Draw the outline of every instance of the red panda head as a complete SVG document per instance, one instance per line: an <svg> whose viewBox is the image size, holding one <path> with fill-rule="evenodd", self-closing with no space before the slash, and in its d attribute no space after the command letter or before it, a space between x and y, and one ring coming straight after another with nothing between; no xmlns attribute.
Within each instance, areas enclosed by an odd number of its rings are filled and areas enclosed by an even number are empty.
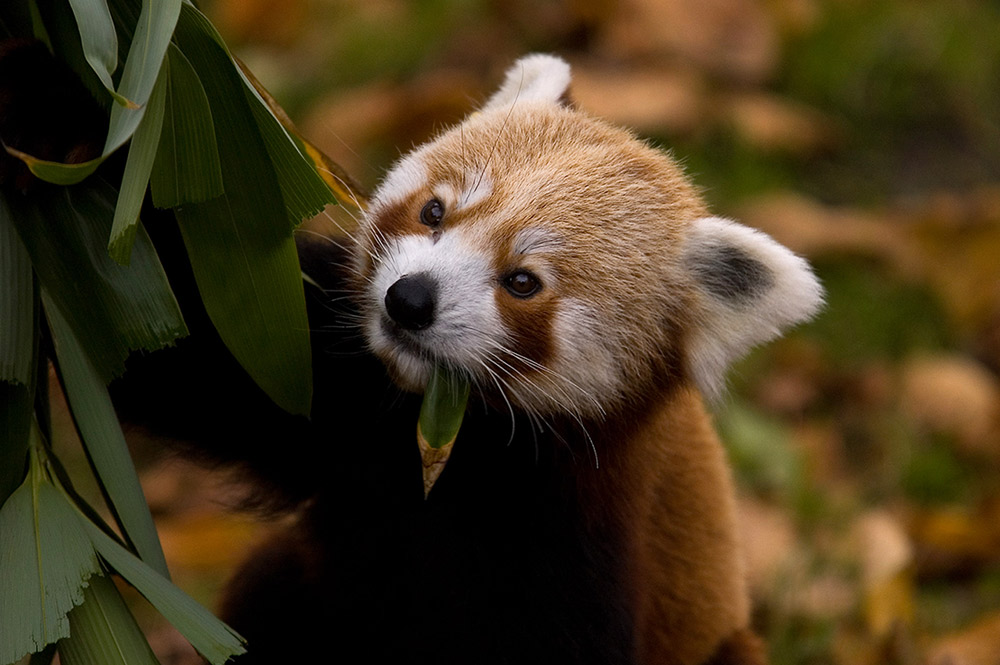
<svg viewBox="0 0 1000 665"><path fill-rule="evenodd" d="M821 288L805 262L763 234L729 221L712 217L673 160L630 134L566 105L569 65L552 56L532 55L517 62L491 100L462 123L400 159L377 190L361 229L357 269L363 277L363 317L368 343L406 390L422 391L435 363L467 376L479 392L536 415L565 414L597 418L660 386L691 379L710 397L719 391L726 366L750 347L777 336L782 328L810 317L821 303Z"/></svg>

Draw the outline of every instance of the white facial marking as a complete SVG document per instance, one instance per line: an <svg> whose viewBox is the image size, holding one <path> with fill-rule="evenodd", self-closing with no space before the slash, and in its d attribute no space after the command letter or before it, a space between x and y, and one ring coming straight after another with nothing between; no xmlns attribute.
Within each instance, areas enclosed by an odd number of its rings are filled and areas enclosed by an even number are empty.
<svg viewBox="0 0 1000 665"><path fill-rule="evenodd" d="M568 401L582 412L592 415L598 415L603 411L601 404L619 393L621 389L621 377L613 351L600 342L605 338L600 332L603 327L601 319L585 302L572 298L565 298L559 303L554 320L554 333L556 341L555 369L562 378L570 397Z"/></svg>
<svg viewBox="0 0 1000 665"><path fill-rule="evenodd" d="M377 211L379 207L389 204L404 201L408 196L426 186L429 177L426 166L420 155L420 150L401 159L389 172L373 196L373 211Z"/></svg>
<svg viewBox="0 0 1000 665"><path fill-rule="evenodd" d="M520 231L515 238L513 245L513 251L515 255L545 254L550 254L558 251L562 244L558 235L545 228L536 226L527 228Z"/></svg>
<svg viewBox="0 0 1000 665"><path fill-rule="evenodd" d="M422 390L433 362L444 362L474 371L483 361L483 353L493 351L503 340L503 329L494 301L495 282L489 256L478 248L473 237L459 227L444 231L436 242L426 235L411 235L390 240L380 259L369 290L371 308L379 315L368 317L368 338L374 350L391 358L407 388ZM433 279L437 286L434 322L425 329L417 331L402 330L397 332L407 340L405 344L383 326L390 320L383 304L386 292L401 276L423 274Z"/></svg>
<svg viewBox="0 0 1000 665"><path fill-rule="evenodd" d="M461 210L473 207L482 201L487 199L493 192L493 180L486 169L478 171L474 171L470 170L466 172L463 189L458 199L457 209Z"/></svg>

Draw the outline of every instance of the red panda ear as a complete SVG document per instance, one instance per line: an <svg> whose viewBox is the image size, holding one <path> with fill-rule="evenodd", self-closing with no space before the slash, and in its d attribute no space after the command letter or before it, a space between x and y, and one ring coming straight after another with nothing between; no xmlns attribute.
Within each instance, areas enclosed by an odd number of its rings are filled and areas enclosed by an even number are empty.
<svg viewBox="0 0 1000 665"><path fill-rule="evenodd" d="M761 232L722 218L712 217L695 220L683 249L683 265L693 280L698 294L697 315L690 340L689 367L698 386L707 397L714 398L721 392L727 367L751 348L779 336L785 328L811 318L823 303L823 290L807 262Z"/></svg>
<svg viewBox="0 0 1000 665"><path fill-rule="evenodd" d="M505 81L480 110L508 109L516 103L525 102L546 102L563 106L569 105L568 91L571 77L569 65L563 60L555 56L544 54L532 54L519 59L507 72Z"/></svg>

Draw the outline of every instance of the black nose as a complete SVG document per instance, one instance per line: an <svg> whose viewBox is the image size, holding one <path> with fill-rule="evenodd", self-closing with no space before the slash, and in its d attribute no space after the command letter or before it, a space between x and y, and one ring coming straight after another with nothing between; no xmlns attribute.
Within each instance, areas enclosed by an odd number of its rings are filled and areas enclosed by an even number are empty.
<svg viewBox="0 0 1000 665"><path fill-rule="evenodd" d="M425 274L419 273L414 275L405 275L390 286L386 293L384 301L387 313L401 327L412 330L420 330L428 327L433 323L435 311L437 284L432 278Z"/></svg>

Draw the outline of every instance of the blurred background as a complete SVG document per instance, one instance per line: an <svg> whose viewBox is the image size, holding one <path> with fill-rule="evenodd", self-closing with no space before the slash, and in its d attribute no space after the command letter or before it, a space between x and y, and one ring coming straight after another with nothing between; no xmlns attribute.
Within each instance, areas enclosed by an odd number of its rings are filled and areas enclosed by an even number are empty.
<svg viewBox="0 0 1000 665"><path fill-rule="evenodd" d="M828 291L828 305L816 321L754 354L731 372L731 390L714 412L736 470L757 628L769 641L774 664L1000 665L1000 3L989 0L591 0L203 0L205 8L231 47L281 103L304 134L369 189L399 154L460 119L488 96L515 58L532 50L559 53L574 66L574 96L582 108L640 133L675 156L701 188L714 211L762 229L813 262ZM178 460L149 459L142 476L176 581L210 607L230 570L267 527L227 510L233 492L219 476ZM153 639L164 663L183 654L183 647L166 628Z"/></svg>

